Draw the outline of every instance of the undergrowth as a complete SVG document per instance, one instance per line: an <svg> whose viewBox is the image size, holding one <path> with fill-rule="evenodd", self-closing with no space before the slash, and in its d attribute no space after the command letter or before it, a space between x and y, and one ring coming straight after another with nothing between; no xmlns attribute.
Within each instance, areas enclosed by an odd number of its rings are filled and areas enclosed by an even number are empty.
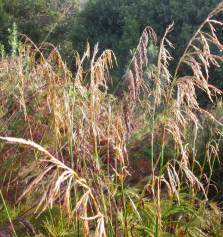
<svg viewBox="0 0 223 237"><path fill-rule="evenodd" d="M222 192L221 181L217 180L217 174L221 173L220 167L222 163L222 103L219 99L223 92L208 83L210 67L219 67L223 58L217 51L222 51L223 46L218 37L217 28L223 26L216 18L223 10L222 2L209 15L191 39L177 65L175 72L171 75L169 69L172 59L169 49L174 47L167 37L174 27L170 24L159 44L153 28L146 27L134 52L133 57L123 78L123 84L115 95L109 93L109 86L113 83L109 71L117 63L112 50L106 50L98 56L98 44L93 49L87 44L84 55L76 53L75 62L76 68L73 73L67 67L56 48L49 44L42 44L39 49L27 36L12 34L12 52L8 55L2 54L0 62L0 147L1 156L0 181L2 195L0 220L3 232L21 236L57 236L93 236L97 237L118 236L222 236L221 204L217 197ZM209 110L200 107L196 91L201 90L216 107ZM22 234L16 229L23 226Z"/></svg>

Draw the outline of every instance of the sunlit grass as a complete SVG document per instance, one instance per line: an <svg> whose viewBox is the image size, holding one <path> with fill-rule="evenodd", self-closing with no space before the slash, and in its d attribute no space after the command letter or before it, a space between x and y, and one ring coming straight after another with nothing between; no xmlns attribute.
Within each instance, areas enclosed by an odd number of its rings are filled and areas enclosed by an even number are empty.
<svg viewBox="0 0 223 237"><path fill-rule="evenodd" d="M208 83L210 67L218 67L223 59L212 47L222 50L223 47L214 29L223 23L213 19L223 10L222 2L207 18L192 38L180 60L173 75L169 72L169 66L173 60L168 48L174 48L168 38L174 26L170 24L159 44L154 29L148 27L144 30L125 75L122 89L118 96L109 93L109 86L113 83L109 72L116 64L114 53L108 49L99 55L97 44L93 49L87 44L84 55L76 53L75 62L76 67L74 73L69 70L56 48L49 44L38 47L27 37L21 35L19 43L14 39L12 54L2 57L0 63L0 147L2 167L0 171L4 175L0 178L4 196L8 194L8 187L20 187L16 205L32 207L27 218L43 218L35 228L45 236L126 236L218 236L222 231L220 210L216 204L208 201L213 186L216 191L218 186L212 180L216 165L221 164L222 138L222 102L219 102L215 110L208 111L200 107L196 94L197 89L202 90L212 102L217 95L222 95L221 91ZM60 213L56 213L50 210L59 206ZM151 54L155 58L156 63L150 62ZM7 207L1 191L2 200L6 211ZM183 74L185 66L189 74ZM48 210L51 215L44 215ZM8 214L9 222L13 221ZM11 158L11 164L6 163Z"/></svg>

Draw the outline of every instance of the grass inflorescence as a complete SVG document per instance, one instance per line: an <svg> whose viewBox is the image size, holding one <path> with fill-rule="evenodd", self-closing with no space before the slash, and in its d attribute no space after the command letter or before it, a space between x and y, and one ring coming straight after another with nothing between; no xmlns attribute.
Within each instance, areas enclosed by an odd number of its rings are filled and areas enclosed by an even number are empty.
<svg viewBox="0 0 223 237"><path fill-rule="evenodd" d="M208 16L189 42L173 73L169 69L173 59L168 49L175 48L167 38L175 26L170 24L159 44L154 30L149 27L145 28L124 76L122 84L115 94L109 93L109 87L112 83L112 78L109 72L116 64L116 58L112 50L106 50L99 55L98 44L93 49L87 44L84 55L75 54L75 72L71 72L55 47L49 44L43 44L39 48L27 37L22 35L18 36L18 44L13 32L13 51L11 55L2 55L0 62L0 132L1 176L0 181L2 204L1 208L7 215L5 219L10 222L2 232L7 231L18 236L15 226L23 224L28 236L93 236L97 237L118 236L221 236L223 232L221 221L221 211L217 194L222 192L220 183L216 177L223 172L219 168L222 163L222 101L214 102L222 96L222 91L209 84L209 70L213 67L219 67L223 59L220 53L223 48L216 29L223 24L215 18L223 11L223 6L221 2ZM216 107L210 110L202 108L197 97L197 90L202 90ZM9 209L13 206L18 207L23 218L16 217L11 218Z"/></svg>

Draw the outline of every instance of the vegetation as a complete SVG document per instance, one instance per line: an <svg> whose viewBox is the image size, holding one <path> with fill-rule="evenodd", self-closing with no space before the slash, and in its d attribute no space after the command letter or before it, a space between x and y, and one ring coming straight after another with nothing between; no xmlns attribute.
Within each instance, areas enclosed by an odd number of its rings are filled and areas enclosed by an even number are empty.
<svg viewBox="0 0 223 237"><path fill-rule="evenodd" d="M83 51L83 46L87 40L93 45L99 42L102 49L111 48L115 52L122 67L119 69L123 72L123 67L128 62L130 54L130 49L135 48L139 37L144 28L148 25L156 29L157 35L160 37L164 34L166 27L174 21L174 26L173 33L169 36L176 49L171 51L174 57L178 59L182 53L187 43L192 35L208 14L220 1L218 0L188 0L184 1L180 0L149 0L151 1L141 0L136 1L132 0L116 0L112 1L106 0L98 0L94 1L89 1L84 10L78 14L74 24L73 33L73 47Z"/></svg>
<svg viewBox="0 0 223 237"><path fill-rule="evenodd" d="M222 90L209 83L212 69L219 68L223 60L221 53L223 46L220 38L219 31L223 24L219 16L223 11L222 1L209 14L192 36L181 56L173 58L171 52L175 49L170 39L174 28L174 23L169 25L159 40L152 26L146 26L134 47L132 57L118 86L115 94L109 93L112 82L110 71L116 69L116 57L112 50L106 49L101 52L97 43L93 48L87 43L82 54L76 53L74 72L67 66L57 48L43 41L39 47L28 37L18 34L16 24L13 25L6 47L1 46L0 73L0 152L1 156L0 177L0 236L61 236L94 237L169 236L223 236L223 231L221 207L222 203L222 180L218 178L222 175L223 133L223 124ZM204 109L199 103L198 94L201 90L212 104ZM91 1L86 10L98 2ZM111 42L119 39L107 37ZM123 39L128 40L127 35Z"/></svg>
<svg viewBox="0 0 223 237"><path fill-rule="evenodd" d="M59 48L61 48L61 52L65 51L64 55L71 51L72 51L71 41L71 37L72 23L76 13L78 10L77 0L67 0L63 1L55 0L37 0L33 1L27 0L14 0L10 1L6 0L0 0L0 21L1 25L0 34L0 43L6 46L7 50L9 48L8 39L8 31L15 22L18 28L18 31L28 36L37 44L40 44L44 42L50 42Z"/></svg>

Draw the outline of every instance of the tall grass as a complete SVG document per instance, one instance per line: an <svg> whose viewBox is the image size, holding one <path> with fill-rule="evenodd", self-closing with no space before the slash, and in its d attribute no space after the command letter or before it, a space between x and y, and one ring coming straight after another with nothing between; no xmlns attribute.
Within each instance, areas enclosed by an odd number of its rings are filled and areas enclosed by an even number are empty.
<svg viewBox="0 0 223 237"><path fill-rule="evenodd" d="M159 44L154 30L148 27L144 30L124 78L124 84L121 96L109 95L109 86L113 81L108 71L117 63L112 50L106 50L100 55L97 44L92 50L88 44L82 56L76 53L75 62L76 70L72 73L67 67L56 48L47 43L39 48L27 37L20 36L20 44L11 56L3 56L0 62L0 122L1 158L3 163L13 155L16 166L9 170L5 169L2 189L6 195L11 187L23 186L16 204L34 205L36 215L40 216L46 210L59 206L74 230L77 236L212 236L221 232L221 213L214 203L208 203L209 188L213 185L212 180L214 166L220 161L219 147L222 140L222 123L210 112L200 107L196 95L196 88L202 90L211 101L223 92L208 83L209 71L212 66L218 67L223 59L216 49L221 51L223 47L216 32L217 27L223 24L214 18L223 11L223 5L221 2L209 15L191 39L177 65L175 72L172 76L168 68L173 59L168 49L174 47L168 39L174 24L169 26ZM206 144L206 156L200 157L198 153L200 135L203 130L203 116L215 123L214 134ZM135 136L140 136L139 147L146 145L148 150L146 163L140 166L140 161L134 160ZM138 161L139 170L147 168L148 172L145 184L132 186L128 180L131 175L133 180L137 178L132 171ZM51 227L49 220L46 224L49 236L55 236L58 229ZM156 63L151 62L151 45L157 48Z"/></svg>

